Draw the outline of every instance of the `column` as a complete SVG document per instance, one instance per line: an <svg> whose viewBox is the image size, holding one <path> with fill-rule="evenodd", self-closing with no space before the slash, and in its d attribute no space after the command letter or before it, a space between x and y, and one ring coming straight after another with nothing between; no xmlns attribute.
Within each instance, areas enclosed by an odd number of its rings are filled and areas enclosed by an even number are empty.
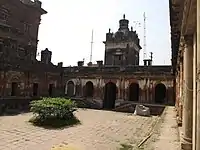
<svg viewBox="0 0 200 150"><path fill-rule="evenodd" d="M196 149L194 150L200 150L200 1L198 0L197 1L197 104L196 102L197 111L196 118L197 116L196 133Z"/></svg>
<svg viewBox="0 0 200 150"><path fill-rule="evenodd" d="M185 42L184 57L184 78L183 89L184 87L183 94L184 99L183 106L183 140L181 144L181 148L184 150L191 150L192 148L192 121L193 115L192 117L193 105L193 36L188 35L184 37Z"/></svg>
<svg viewBox="0 0 200 150"><path fill-rule="evenodd" d="M150 91L149 93L150 89L150 81L148 77L147 79L147 97L146 102L149 103L150 103Z"/></svg>
<svg viewBox="0 0 200 150"><path fill-rule="evenodd" d="M176 88L176 101L175 105L177 113L177 116L178 124L180 124L180 114L179 116L180 112L180 70L181 69L177 70L176 79L176 84L175 82L176 86L175 84Z"/></svg>
<svg viewBox="0 0 200 150"><path fill-rule="evenodd" d="M183 54L184 50L181 50L180 65L180 79L179 82L180 82L179 86L180 84L179 89L179 99L180 97L179 102L179 117L180 115L179 119L180 119L178 123L179 123L179 126L182 126L182 122L183 116L182 118L183 114L182 116L183 112Z"/></svg>
<svg viewBox="0 0 200 150"><path fill-rule="evenodd" d="M193 45L193 130L192 145L193 145L192 148L194 150L196 150L196 123L197 125L196 114L197 109L196 106L197 106L196 103L197 105L196 96L197 92L196 85L197 81L196 83L196 77L197 73L196 75L197 68L196 70L197 66L197 60L196 56L197 52L196 45L196 34L194 34Z"/></svg>
<svg viewBox="0 0 200 150"><path fill-rule="evenodd" d="M119 85L118 90L118 99L122 99L122 95L121 97L122 91L121 93L122 87L122 79L120 77L118 81L119 84L117 85Z"/></svg>

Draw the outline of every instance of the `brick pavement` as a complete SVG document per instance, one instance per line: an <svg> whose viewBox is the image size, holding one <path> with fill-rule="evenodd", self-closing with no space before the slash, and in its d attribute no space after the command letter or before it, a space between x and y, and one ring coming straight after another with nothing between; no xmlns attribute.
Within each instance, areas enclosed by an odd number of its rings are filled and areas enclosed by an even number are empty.
<svg viewBox="0 0 200 150"><path fill-rule="evenodd" d="M58 130L53 130L32 126L28 121L32 115L31 113L22 114L15 116L4 116L0 117L0 150L50 150L54 146L62 144L68 145L66 144L74 145L80 150L114 150L119 148L121 144L130 144L134 147L143 139L151 128L152 124L156 122L157 117L144 117L136 116L124 113L113 112L97 110L84 110L80 109L75 115L81 120L81 125L76 126Z"/></svg>
<svg viewBox="0 0 200 150"><path fill-rule="evenodd" d="M166 107L166 108L162 116L159 120L160 120L159 122L154 129L153 133L150 139L144 144L143 148L146 150L180 150L180 140L178 126L176 120L176 115L175 108L173 107Z"/></svg>
<svg viewBox="0 0 200 150"><path fill-rule="evenodd" d="M180 150L180 143L178 127L176 119L176 113L174 107L167 107L165 111L165 112L164 116L163 121L160 126L159 135L158 140L153 144L154 148L154 150ZM164 145L166 146L163 146Z"/></svg>

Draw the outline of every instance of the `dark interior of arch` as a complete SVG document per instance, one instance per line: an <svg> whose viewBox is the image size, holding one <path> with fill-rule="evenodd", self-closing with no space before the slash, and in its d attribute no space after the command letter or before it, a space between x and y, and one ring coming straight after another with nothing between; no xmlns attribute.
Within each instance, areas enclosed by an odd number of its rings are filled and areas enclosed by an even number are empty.
<svg viewBox="0 0 200 150"><path fill-rule="evenodd" d="M75 86L73 82L71 81L69 81L67 85L67 96L71 97L74 96L74 86Z"/></svg>
<svg viewBox="0 0 200 150"><path fill-rule="evenodd" d="M137 83L132 83L129 87L129 101L134 101L138 102L139 100L139 84Z"/></svg>
<svg viewBox="0 0 200 150"><path fill-rule="evenodd" d="M90 81L86 83L86 89L85 93L86 97L93 97L94 87L92 82Z"/></svg>
<svg viewBox="0 0 200 150"><path fill-rule="evenodd" d="M157 84L155 88L155 102L160 104L165 102L166 94L166 88L164 84L160 83L161 84Z"/></svg>
<svg viewBox="0 0 200 150"><path fill-rule="evenodd" d="M111 82L110 82L105 85L104 94L103 108L106 109L111 109L115 108L115 104L116 96L117 88L115 84Z"/></svg>

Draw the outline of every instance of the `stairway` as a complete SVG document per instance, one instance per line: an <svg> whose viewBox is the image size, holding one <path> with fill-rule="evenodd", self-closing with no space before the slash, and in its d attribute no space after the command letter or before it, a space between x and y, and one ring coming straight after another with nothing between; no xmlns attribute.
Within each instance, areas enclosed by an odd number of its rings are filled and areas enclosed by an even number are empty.
<svg viewBox="0 0 200 150"><path fill-rule="evenodd" d="M99 101L92 98L72 98L70 99L76 102L78 107L81 108L88 108L97 109L101 109L102 107L101 103Z"/></svg>
<svg viewBox="0 0 200 150"><path fill-rule="evenodd" d="M126 112L133 113L135 109L136 104L135 103L124 101L126 102L121 103L120 105L115 107L116 108L112 110L116 111L121 112Z"/></svg>

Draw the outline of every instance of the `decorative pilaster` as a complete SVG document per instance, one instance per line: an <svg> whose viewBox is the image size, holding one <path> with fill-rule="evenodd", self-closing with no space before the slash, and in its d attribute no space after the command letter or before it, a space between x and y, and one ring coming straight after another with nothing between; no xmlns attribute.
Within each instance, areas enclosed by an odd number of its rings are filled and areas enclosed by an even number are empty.
<svg viewBox="0 0 200 150"><path fill-rule="evenodd" d="M195 140L196 145L195 150L200 150L200 1L198 0L197 1L197 101L196 105L197 111L196 110L197 115L196 117L197 119L196 124L197 122L196 127L196 142Z"/></svg>
<svg viewBox="0 0 200 150"><path fill-rule="evenodd" d="M176 88L176 98L175 109L176 107L178 122L179 120L179 116L180 118L179 113L180 109L179 111L180 96L179 97L180 93L180 81L179 83L180 79L180 69L177 69L176 76L176 84L175 82L176 86L175 84Z"/></svg>
<svg viewBox="0 0 200 150"><path fill-rule="evenodd" d="M184 37L185 42L184 57L184 78L183 89L184 87L183 94L184 99L183 108L183 140L181 144L181 146L182 150L191 150L192 148L192 124L193 106L193 36L190 36L188 35Z"/></svg>
<svg viewBox="0 0 200 150"><path fill-rule="evenodd" d="M184 48L182 45L180 48L180 53L179 62L180 66L179 75L180 76L179 81L179 96L178 94L179 98L179 112L178 117L179 115L178 120L178 125L181 126L182 126L183 114L182 116L183 112L183 58Z"/></svg>
<svg viewBox="0 0 200 150"><path fill-rule="evenodd" d="M196 150L196 137L197 121L197 112L196 114L197 110L197 87L196 89L197 85L196 87L197 83L197 76L196 78L197 72L197 50L196 46L197 46L196 38L196 34L194 34L193 45L193 130L192 145L193 145L192 148L194 150Z"/></svg>

